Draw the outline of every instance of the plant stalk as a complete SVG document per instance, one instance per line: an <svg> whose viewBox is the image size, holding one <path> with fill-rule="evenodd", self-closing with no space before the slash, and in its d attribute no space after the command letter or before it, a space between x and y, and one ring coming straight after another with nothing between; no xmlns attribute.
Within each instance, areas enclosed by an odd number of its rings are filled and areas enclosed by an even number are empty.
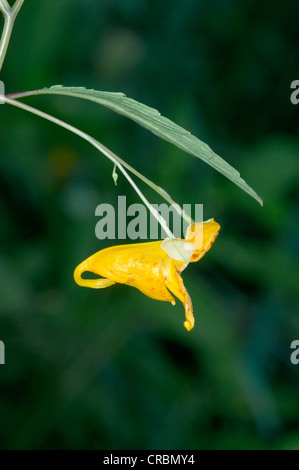
<svg viewBox="0 0 299 470"><path fill-rule="evenodd" d="M147 178L137 170L119 157L113 153L115 159L120 163L128 170L136 176L142 181L146 184L158 194L171 205L172 205L174 209L189 225L194 224L194 220L186 213L180 205L176 203L166 191ZM17 99L37 94L35 90L32 91L18 92L6 95L8 98Z"/></svg>
<svg viewBox="0 0 299 470"><path fill-rule="evenodd" d="M0 95L0 97L4 102L39 116L60 126L84 139L96 148L114 163L119 169L132 186L146 206L164 230L168 237L175 240L174 234L170 230L164 218L159 213L150 203L143 194L124 168L118 157L101 143L84 132L69 124L44 112L13 99L9 98L4 95Z"/></svg>

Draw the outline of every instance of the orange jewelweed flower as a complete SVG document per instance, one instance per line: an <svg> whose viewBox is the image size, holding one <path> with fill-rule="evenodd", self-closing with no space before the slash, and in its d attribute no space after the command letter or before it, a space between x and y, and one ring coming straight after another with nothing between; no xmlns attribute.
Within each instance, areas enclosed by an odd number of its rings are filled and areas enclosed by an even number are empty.
<svg viewBox="0 0 299 470"><path fill-rule="evenodd" d="M212 219L205 222L196 223L189 226L184 240L178 239L167 239L159 241L113 246L102 250L94 254L78 265L74 272L74 279L78 285L93 288L106 288L116 283L125 284L135 287L151 298L163 301L170 301L174 306L175 300L171 294L175 295L184 305L186 319L184 323L185 328L189 331L194 327L194 320L192 302L180 275L190 262L195 262L202 258L214 242L220 229L220 225ZM91 272L102 277L98 279L84 279L80 276L85 272Z"/></svg>

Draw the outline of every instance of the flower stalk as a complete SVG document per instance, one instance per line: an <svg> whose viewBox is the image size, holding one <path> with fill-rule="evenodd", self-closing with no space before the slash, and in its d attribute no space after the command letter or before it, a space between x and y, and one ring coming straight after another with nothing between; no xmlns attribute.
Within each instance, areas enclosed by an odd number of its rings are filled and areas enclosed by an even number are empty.
<svg viewBox="0 0 299 470"><path fill-rule="evenodd" d="M1 71L6 54L10 39L16 17L20 10L25 0L16 0L12 8L8 3L7 0L0 0L0 10L4 18L4 25L0 42L0 71Z"/></svg>
<svg viewBox="0 0 299 470"><path fill-rule="evenodd" d="M172 239L176 238L169 228L166 221L150 203L143 194L136 184L129 175L123 166L120 158L98 141L79 129L55 117L35 108L34 108L16 100L11 99L4 95L0 95L3 102L22 109L39 116L60 126L79 136L88 142L96 148L114 163L124 175L146 206L164 230L168 237Z"/></svg>

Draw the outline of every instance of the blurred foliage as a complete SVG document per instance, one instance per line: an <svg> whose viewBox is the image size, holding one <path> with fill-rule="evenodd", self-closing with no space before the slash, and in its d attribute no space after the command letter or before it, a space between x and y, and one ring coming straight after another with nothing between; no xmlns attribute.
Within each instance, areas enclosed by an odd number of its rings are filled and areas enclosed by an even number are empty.
<svg viewBox="0 0 299 470"><path fill-rule="evenodd" d="M61 2L32 0L25 2L17 20L1 77L8 93L60 84L120 92L156 108L209 144L214 150L239 170L244 178L264 199L264 208L208 166L159 139L133 123L101 107L69 98L37 96L25 101L66 120L89 133L164 188L180 203L203 203L205 220L213 216L223 228L212 250L198 264L190 266L183 276L194 305L196 326L189 334L183 327L183 307L148 299L135 289L118 285L102 291L80 288L73 282L72 271L80 261L112 242L95 239L95 207L102 202L117 204L117 195L128 195L128 203L140 202L121 176L116 188L111 177L113 166L84 141L51 124L7 105L1 107L0 209L1 217L0 280L0 338L6 345L6 366L0 366L0 448L5 449L299 449L299 411L298 377L299 367L290 363L290 343L299 337L299 236L298 108L290 103L290 83L298 77L298 48L299 32L295 1L219 0L202 1L194 0L65 0ZM157 199L145 187L145 193L155 203Z"/></svg>

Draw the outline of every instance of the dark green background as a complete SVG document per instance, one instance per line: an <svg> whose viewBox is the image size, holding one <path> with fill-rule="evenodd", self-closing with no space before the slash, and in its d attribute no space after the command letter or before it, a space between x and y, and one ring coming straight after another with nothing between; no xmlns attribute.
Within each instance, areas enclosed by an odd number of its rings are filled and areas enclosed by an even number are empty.
<svg viewBox="0 0 299 470"><path fill-rule="evenodd" d="M291 342L299 337L298 287L299 283L299 208L298 121L299 107L290 103L290 83L299 78L297 2L243 0L101 0L27 0L18 16L1 77L8 93L60 84L123 92L130 97L159 109L161 113L194 133L240 171L245 180L264 198L264 208L204 163L162 141L134 123L100 106L71 98L43 96L23 100L83 129L168 191L179 203L203 203L205 219L213 217L221 224L221 232L211 251L198 263L190 265L182 276L194 304L196 326L190 334L183 328L183 306L152 300L133 288L119 285L100 291L78 287L73 280L73 268L91 254L112 243L95 239L95 207L102 202L116 204L118 195L127 195L129 204L140 200L120 175L118 187L113 185L111 164L84 141L53 124L6 105L1 105L0 223L0 338L6 344L6 365L0 366L0 448L5 449L246 449L299 449L299 366L290 364ZM153 203L159 200L148 188L142 188Z"/></svg>

